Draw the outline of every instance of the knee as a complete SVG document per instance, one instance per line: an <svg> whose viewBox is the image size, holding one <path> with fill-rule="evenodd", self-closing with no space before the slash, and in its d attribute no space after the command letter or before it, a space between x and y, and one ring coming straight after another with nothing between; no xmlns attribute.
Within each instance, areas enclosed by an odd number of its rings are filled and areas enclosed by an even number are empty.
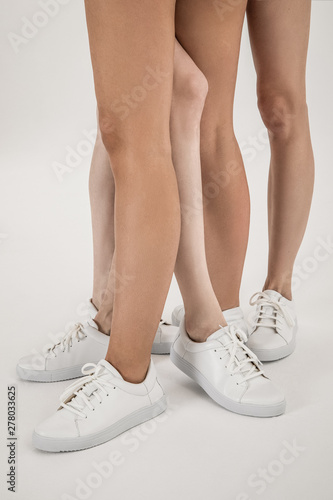
<svg viewBox="0 0 333 500"><path fill-rule="evenodd" d="M173 92L173 98L176 102L181 108L182 102L188 111L197 111L201 113L205 102L208 91L208 83L206 78L202 72L198 68L190 70L181 74L175 74Z"/></svg>
<svg viewBox="0 0 333 500"><path fill-rule="evenodd" d="M125 149L127 141L125 128L118 117L111 111L107 109L99 108L98 127L98 140L103 143L103 144L110 156L113 156L120 153Z"/></svg>
<svg viewBox="0 0 333 500"><path fill-rule="evenodd" d="M189 72L184 78L184 91L183 91L186 95L186 99L190 101L195 103L204 104L206 98L208 93L208 82L206 78L202 72L198 69L194 72Z"/></svg>
<svg viewBox="0 0 333 500"><path fill-rule="evenodd" d="M269 133L274 137L285 139L289 137L293 132L298 123L298 120L304 120L304 113L307 113L306 99L298 93L296 89L277 92L269 89L258 90L258 107L263 121Z"/></svg>
<svg viewBox="0 0 333 500"><path fill-rule="evenodd" d="M100 109L99 114L99 129L100 137L106 149L111 157L115 157L134 154L140 156L143 154L149 154L150 156L163 155L170 153L169 120L161 119L156 119L156 112L155 119L149 117L137 117L133 119L123 120L107 109L106 110Z"/></svg>
<svg viewBox="0 0 333 500"><path fill-rule="evenodd" d="M167 128L158 121L158 123L151 123L151 121L146 119L143 123L136 120L121 120L107 109L99 109L99 119L98 119L100 139L104 146L108 154L111 163L111 167L115 180L124 177L128 179L129 175L133 176L138 174L143 175L149 172L150 167L157 164L171 164L171 148L169 130L169 125Z"/></svg>

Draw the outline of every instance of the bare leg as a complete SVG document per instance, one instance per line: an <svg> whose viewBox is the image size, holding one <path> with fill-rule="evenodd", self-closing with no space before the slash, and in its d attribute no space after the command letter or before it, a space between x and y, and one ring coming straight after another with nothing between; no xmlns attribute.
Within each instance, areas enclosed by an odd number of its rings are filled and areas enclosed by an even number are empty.
<svg viewBox="0 0 333 500"><path fill-rule="evenodd" d="M150 351L160 318L174 267L179 240L180 221L178 191L171 156L169 126L172 86L174 43L174 0L157 3L153 0L136 3L126 0L86 0L87 20L99 113L99 121L103 142L108 152L115 181L115 249L114 262L116 275L130 281L115 294L109 347L106 359L117 368L126 380L138 383L144 379L150 360ZM127 70L122 72L125 62Z"/></svg>
<svg viewBox="0 0 333 500"><path fill-rule="evenodd" d="M129 284L128 280L125 277L117 281L113 257L115 248L114 225L115 185L109 157L102 140L100 129L98 127L98 132L91 164L89 183L90 200L92 221L94 257L94 270L93 293L92 302L98 310L98 312L94 319L100 331L110 335L112 316L115 291Z"/></svg>
<svg viewBox="0 0 333 500"><path fill-rule="evenodd" d="M110 297L110 292L107 288L109 273L110 273L114 249L114 181L108 154L103 144L99 129L98 132L92 159L89 180L89 188L91 212L93 235L94 266L93 279L93 290L92 301L96 308L99 310L103 301L107 296L109 302L113 303L113 297ZM111 318L108 318L109 324L111 324Z"/></svg>
<svg viewBox="0 0 333 500"><path fill-rule="evenodd" d="M93 292L92 301L98 311L94 319L98 326L100 331L109 335L111 328L114 294L126 286L130 280L125 277L118 276L116 272L113 259L115 246L114 233L114 218L115 186L109 156L102 140L99 127L90 168L89 187L92 223L94 259L93 286Z"/></svg>
<svg viewBox="0 0 333 500"><path fill-rule="evenodd" d="M188 332L193 339L203 340L225 322L211 284L207 267L204 244L204 239L200 161L200 121L203 107L207 93L207 82L205 78L182 47L176 41L174 65L174 81L171 114L171 135L173 162L175 166L180 196L182 216L182 228L175 272L182 294L186 310L186 325ZM104 197L100 197L97 190L93 193L96 209L92 204L92 211L98 224L103 220L103 226L108 235L113 227L112 201L113 179L105 170L110 167L109 159L103 143L97 138L92 166L91 179L96 179L95 183L109 183L101 188L109 192L111 201L104 204ZM98 248L105 236L102 232L94 229L96 252L95 269L104 266L105 276L99 278L98 285L103 287L103 300L95 320L101 331L110 332L113 307L114 289L122 286L122 282L117 282L113 270L108 281L109 271L106 271L106 265L111 265L112 253L107 254ZM98 162L101 162L101 171L98 170Z"/></svg>
<svg viewBox="0 0 333 500"><path fill-rule="evenodd" d="M271 161L269 179L268 204L269 226L269 254L268 273L264 288L276 290L288 299L292 299L291 282L294 262L306 228L312 197L314 177L314 162L310 136L306 99L305 80L305 73L310 21L311 0L249 0L247 16L254 60L258 77L258 103L261 114L269 133L271 149Z"/></svg>
<svg viewBox="0 0 333 500"><path fill-rule="evenodd" d="M240 151L233 131L233 103L241 35L247 0L232 2L228 1L210 2L203 0L178 0L176 8L176 34L181 44L207 78L209 89L203 113L201 128L201 154L205 228L205 237L208 268L215 293L222 309L229 309L239 305L239 291L248 238L250 205L247 182Z"/></svg>
<svg viewBox="0 0 333 500"><path fill-rule="evenodd" d="M204 242L204 237L201 176L200 163L200 122L207 91L207 82L205 78L182 47L177 42L175 50L175 66L171 121L171 135L173 160L176 171L181 203L182 222L180 242L175 269L175 273L183 298L186 314L186 329L193 340L203 341L221 325L226 324L216 297L213 290L207 267Z"/></svg>

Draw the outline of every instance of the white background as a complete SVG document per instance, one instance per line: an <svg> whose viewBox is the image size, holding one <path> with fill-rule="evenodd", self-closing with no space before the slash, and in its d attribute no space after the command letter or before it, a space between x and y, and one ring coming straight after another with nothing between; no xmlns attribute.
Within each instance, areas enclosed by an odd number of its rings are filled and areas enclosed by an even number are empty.
<svg viewBox="0 0 333 500"><path fill-rule="evenodd" d="M1 192L0 232L2 369L1 374L1 470L7 472L6 431L6 385L18 384L18 486L16 495L7 492L3 473L1 480L2 498L64 500L70 498L119 499L246 500L263 498L267 500L331 500L333 496L331 476L332 460L332 307L333 249L327 250L325 260L318 261L316 250L319 239L333 239L332 163L333 69L332 1L314 1L308 64L308 100L317 173L312 211L307 232L297 260L304 278L297 280L294 295L298 307L299 327L298 347L294 355L283 361L266 365L266 371L285 391L288 404L286 415L275 419L263 420L238 416L221 409L171 364L167 356L155 357L160 379L170 399L171 412L161 421L146 425L132 441L131 432L97 448L73 454L45 454L32 448L31 435L34 425L56 409L59 395L68 383L36 384L17 380L14 367L19 357L42 347L82 314L82 302L91 295L92 267L92 247L87 183L90 155L81 158L80 164L59 181L53 169L54 162L65 163L66 147L75 148L84 137L83 131L95 129L95 103L83 3L71 0L30 39L15 52L8 39L9 32L20 34L25 17L31 19L40 9L37 0L2 2L0 19L1 39ZM261 146L246 163L252 201L251 233L242 289L242 305L246 311L249 295L261 288L266 272L267 253L266 186L270 148L264 142L263 126L256 107L255 76L246 29L243 38L235 110L236 133L244 151L253 137L259 138ZM115 449L123 455L123 462L95 488L75 493L78 480L93 481L94 462L104 462ZM261 495L248 482L250 476L267 467L277 474ZM281 450L294 441L304 449L289 465L278 465ZM166 318L181 299L177 287L173 282L165 309Z"/></svg>

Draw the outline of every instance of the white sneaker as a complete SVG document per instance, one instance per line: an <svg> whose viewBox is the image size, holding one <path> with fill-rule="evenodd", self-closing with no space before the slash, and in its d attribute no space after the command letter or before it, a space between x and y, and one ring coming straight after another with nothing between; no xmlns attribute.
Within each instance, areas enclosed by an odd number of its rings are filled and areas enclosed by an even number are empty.
<svg viewBox="0 0 333 500"><path fill-rule="evenodd" d="M155 370L152 360L145 379L141 384L133 384L125 381L117 370L103 358L97 365L89 363L83 367L82 372L85 376L69 386L61 396L61 404L57 412L36 427L33 436L33 445L40 450L51 452L72 451L84 449L99 445L108 441L131 428L144 422L162 413L167 407L165 395L157 379Z"/></svg>
<svg viewBox="0 0 333 500"><path fill-rule="evenodd" d="M20 359L16 367L17 373L21 379L38 382L56 382L81 377L82 366L91 360L96 363L101 359L105 357L109 341L109 337L99 331L96 324L93 320L89 320L83 325L79 322L67 333L63 337L60 341L51 347L43 354L31 354Z"/></svg>
<svg viewBox="0 0 333 500"><path fill-rule="evenodd" d="M174 309L172 312L171 320L173 325L177 327L179 327L182 320L183 320L185 313L184 305L182 304L181 304L174 308Z"/></svg>
<svg viewBox="0 0 333 500"><path fill-rule="evenodd" d="M238 307L233 308L222 311L225 319L228 325L233 325L244 332L247 337L248 335L248 329L247 325L242 309ZM184 305L179 305L173 310L172 315L172 325L179 326L185 314Z"/></svg>
<svg viewBox="0 0 333 500"><path fill-rule="evenodd" d="M247 345L257 356L262 361L274 361L285 357L291 354L295 349L297 325L296 315L293 301L288 300L279 293L273 290L267 290L253 295L250 300L250 305L257 306L249 318L250 329L249 330L249 338Z"/></svg>
<svg viewBox="0 0 333 500"><path fill-rule="evenodd" d="M245 319L244 314L241 308L240 307L236 307L226 310L222 311L225 319L228 325L232 325L236 327L238 331L239 330L243 330L242 331L246 336L247 338L248 334L248 330L247 323Z"/></svg>
<svg viewBox="0 0 333 500"><path fill-rule="evenodd" d="M205 342L200 343L192 341L189 337L184 326L185 321L183 319L179 328L179 335L171 348L171 360L177 367L200 385L214 401L225 408L238 414L260 417L270 417L282 414L285 410L285 400L283 395L263 373L258 359L245 345L246 336L233 326L224 327L209 336Z"/></svg>
<svg viewBox="0 0 333 500"><path fill-rule="evenodd" d="M170 348L176 337L179 329L175 326L168 323L163 320L161 320L157 331L154 340L151 352L153 354L170 354Z"/></svg>
<svg viewBox="0 0 333 500"><path fill-rule="evenodd" d="M38 382L56 382L81 377L81 370L84 364L90 361L96 363L101 359L105 357L108 345L109 337L98 330L98 327L93 319L98 312L90 300L87 312L91 319L84 323L76 323L72 329L43 353L37 353L28 355L20 359L16 368L17 373L21 379ZM177 328L161 320L154 341L152 348L152 354L169 354L171 346L176 337L178 330Z"/></svg>

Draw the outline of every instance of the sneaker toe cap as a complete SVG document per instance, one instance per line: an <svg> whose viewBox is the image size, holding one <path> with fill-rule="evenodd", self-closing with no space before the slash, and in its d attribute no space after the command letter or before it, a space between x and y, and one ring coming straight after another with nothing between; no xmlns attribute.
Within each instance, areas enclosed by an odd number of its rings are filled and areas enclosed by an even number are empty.
<svg viewBox="0 0 333 500"><path fill-rule="evenodd" d="M280 348L286 345L286 341L277 333L276 333L271 329L262 328L258 328L250 337L246 344L249 349L254 351L261 350L268 350Z"/></svg>
<svg viewBox="0 0 333 500"><path fill-rule="evenodd" d="M59 439L74 438L80 436L76 424L75 419L75 415L68 412L64 410L58 410L55 414L43 421L35 427L35 434L41 437L48 438Z"/></svg>
<svg viewBox="0 0 333 500"><path fill-rule="evenodd" d="M45 357L44 357L40 354L33 354L22 357L17 364L17 368L25 371L38 370L45 370Z"/></svg>
<svg viewBox="0 0 333 500"><path fill-rule="evenodd" d="M271 381L271 380L264 377L254 379L250 380L248 388L244 394L242 398L242 403L252 404L254 405L273 406L283 404L285 403L285 399L284 395L281 390L276 387Z"/></svg>

